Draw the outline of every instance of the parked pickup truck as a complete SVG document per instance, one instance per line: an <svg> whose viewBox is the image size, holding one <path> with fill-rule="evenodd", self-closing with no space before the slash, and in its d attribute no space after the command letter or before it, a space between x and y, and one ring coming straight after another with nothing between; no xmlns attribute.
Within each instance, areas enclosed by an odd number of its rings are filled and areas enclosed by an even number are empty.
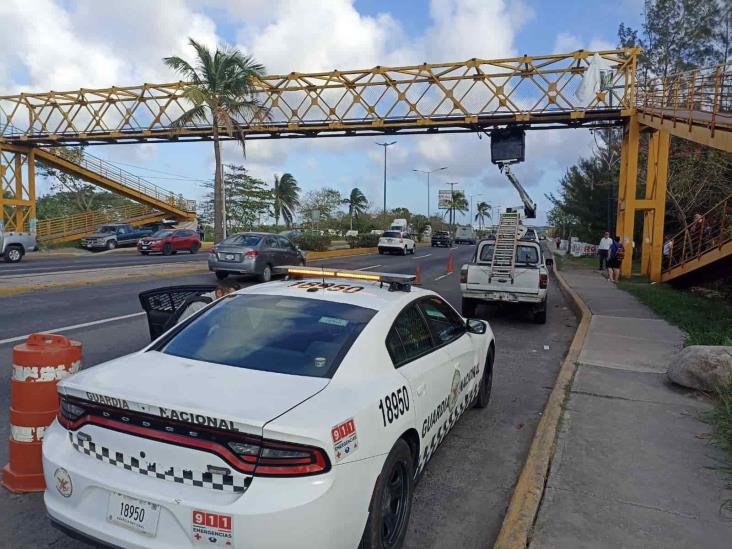
<svg viewBox="0 0 732 549"><path fill-rule="evenodd" d="M129 224L106 224L99 227L94 234L84 237L81 242L82 247L88 249L104 249L111 250L121 246L125 246L136 245L140 238L151 235L152 231L136 228Z"/></svg>
<svg viewBox="0 0 732 549"><path fill-rule="evenodd" d="M34 251L37 247L35 234L26 232L6 231L0 228L0 255L5 262L12 263L19 262L28 251Z"/></svg>
<svg viewBox="0 0 732 549"><path fill-rule="evenodd" d="M510 277L492 275L491 265L496 241L490 238L479 241L471 263L462 266L460 273L460 284L462 295L462 315L468 317L474 317L477 305L482 302L499 302L525 306L531 310L535 322L542 324L546 322L548 274L547 267L552 265L553 259L545 257L539 244L532 240L517 240L512 281Z"/></svg>

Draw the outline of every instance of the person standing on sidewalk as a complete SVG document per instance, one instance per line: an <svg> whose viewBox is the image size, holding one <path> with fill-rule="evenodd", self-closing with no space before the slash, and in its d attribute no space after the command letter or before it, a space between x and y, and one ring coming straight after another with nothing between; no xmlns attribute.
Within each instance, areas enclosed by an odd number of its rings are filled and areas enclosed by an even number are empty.
<svg viewBox="0 0 732 549"><path fill-rule="evenodd" d="M609 281L615 283L619 282L621 265L625 252L619 236L615 235L613 241L609 249L609 256L607 261L608 271L608 277Z"/></svg>
<svg viewBox="0 0 732 549"><path fill-rule="evenodd" d="M609 231L605 231L603 236L600 241L598 247L599 266L598 270L602 272L608 267L607 263L609 250L614 240L610 236Z"/></svg>

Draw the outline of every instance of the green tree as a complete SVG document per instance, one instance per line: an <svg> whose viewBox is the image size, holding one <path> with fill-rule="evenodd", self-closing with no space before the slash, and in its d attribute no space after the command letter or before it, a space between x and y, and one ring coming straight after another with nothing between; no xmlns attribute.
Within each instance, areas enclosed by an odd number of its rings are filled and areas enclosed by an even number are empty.
<svg viewBox="0 0 732 549"><path fill-rule="evenodd" d="M180 57L175 56L165 58L164 63L184 77L189 82L182 95L193 106L173 122L173 126L182 127L196 124L211 125L213 137L215 160L214 197L214 240L218 243L224 236L224 220L223 169L220 147L221 130L230 137L237 136L245 153L245 137L241 125L250 121L261 121L268 118L268 113L261 105L255 96L255 82L266 73L264 67L239 51L225 46L217 49L213 54L208 48L192 39L188 42L195 50L197 59L195 67Z"/></svg>
<svg viewBox="0 0 732 549"><path fill-rule="evenodd" d="M350 219L350 228L352 231L354 217L358 217L366 212L368 207L368 201L360 189L356 188L353 188L348 198L343 199L342 203L348 206L348 215Z"/></svg>
<svg viewBox="0 0 732 549"><path fill-rule="evenodd" d="M337 211L341 206L343 202L340 192L331 188L323 188L318 191L308 191L301 202L300 212L304 222L312 222L315 217L320 221L327 223L331 221Z"/></svg>
<svg viewBox="0 0 732 549"><path fill-rule="evenodd" d="M43 164L41 159L36 173L42 176L48 178L50 190L54 193L64 192L64 197L72 203L70 213L78 213L90 211L96 209L96 201L99 195L96 187L80 178L54 167ZM54 151L56 155L75 164L81 163L84 154L82 146L76 147L65 147L59 148Z"/></svg>
<svg viewBox="0 0 732 549"><path fill-rule="evenodd" d="M456 213L463 213L467 212L469 205L467 200L463 191L459 190L453 192L451 197L447 202L447 208L444 212L443 217L447 216L449 219L449 224L451 227L455 224L456 218Z"/></svg>
<svg viewBox="0 0 732 549"><path fill-rule="evenodd" d="M492 219L492 206L486 202L482 201L477 204L476 209L475 221L478 221L479 229L482 230L484 224L486 219Z"/></svg>
<svg viewBox="0 0 732 549"><path fill-rule="evenodd" d="M262 217L272 215L273 195L271 190L263 180L249 176L246 169L240 165L225 165L223 185L225 197L226 224L227 232L234 232L249 231L261 224ZM214 184L206 182L205 186L212 189L202 204L201 213L201 220L210 225L215 215L215 193Z"/></svg>
<svg viewBox="0 0 732 549"><path fill-rule="evenodd" d="M39 220L69 216L87 211L80 208L77 201L78 197L76 193L69 191L60 191L37 198L37 217ZM135 202L117 194L106 191L95 191L93 198L94 210L108 210L134 204Z"/></svg>
<svg viewBox="0 0 732 549"><path fill-rule="evenodd" d="M290 173L284 173L281 177L275 174L274 179L274 186L273 190L275 227L279 224L279 219L281 215L286 225L290 229L293 220L295 211L299 205L299 197L300 189L296 180Z"/></svg>

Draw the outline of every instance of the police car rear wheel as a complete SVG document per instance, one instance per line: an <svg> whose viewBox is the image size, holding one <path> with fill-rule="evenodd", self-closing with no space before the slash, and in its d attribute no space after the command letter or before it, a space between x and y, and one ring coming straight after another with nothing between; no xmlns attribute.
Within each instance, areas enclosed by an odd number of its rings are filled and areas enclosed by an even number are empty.
<svg viewBox="0 0 732 549"><path fill-rule="evenodd" d="M412 505L414 470L413 456L409 446L405 440L399 439L393 447L387 458L377 481L372 500L372 506L369 517L360 546L361 549L396 549L402 546L407 530Z"/></svg>
<svg viewBox="0 0 732 549"><path fill-rule="evenodd" d="M486 359L483 375L481 379L481 383L475 403L475 407L480 408L485 408L488 404L490 400L492 389L493 361L494 363L495 351L492 345L489 349Z"/></svg>

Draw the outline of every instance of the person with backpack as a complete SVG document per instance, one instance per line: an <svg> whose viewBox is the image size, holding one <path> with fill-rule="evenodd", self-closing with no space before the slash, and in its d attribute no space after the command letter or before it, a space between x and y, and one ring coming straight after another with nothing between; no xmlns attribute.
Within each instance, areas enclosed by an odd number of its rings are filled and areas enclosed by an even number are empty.
<svg viewBox="0 0 732 549"><path fill-rule="evenodd" d="M607 263L608 269L608 279L610 282L617 283L620 277L620 269L625 253L624 247L619 236L613 236L613 242L610 247Z"/></svg>

